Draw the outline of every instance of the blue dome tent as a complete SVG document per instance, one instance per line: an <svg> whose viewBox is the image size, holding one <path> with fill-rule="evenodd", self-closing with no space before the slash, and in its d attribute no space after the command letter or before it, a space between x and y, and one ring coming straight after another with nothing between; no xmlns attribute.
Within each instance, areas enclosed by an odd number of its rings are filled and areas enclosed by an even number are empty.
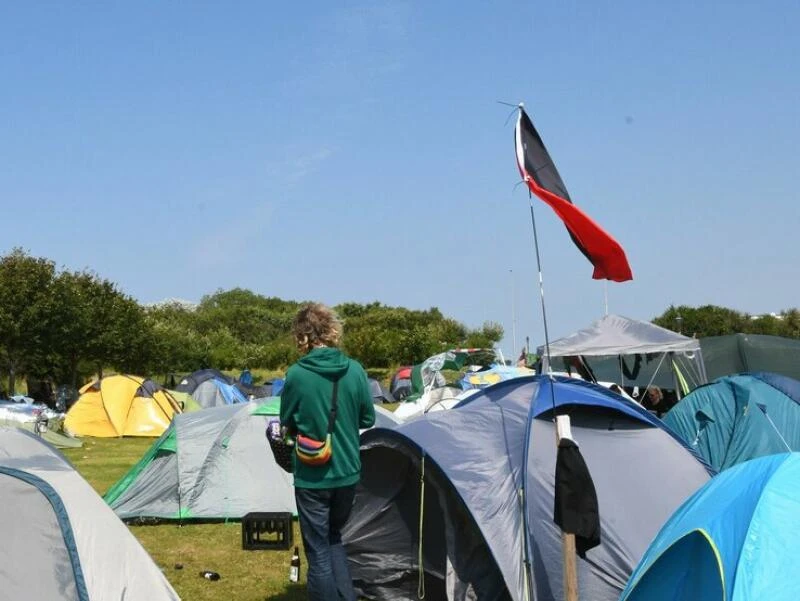
<svg viewBox="0 0 800 601"><path fill-rule="evenodd" d="M752 373L724 377L695 390L670 410L664 418L665 423L717 470L723 470L747 460L762 456L800 450L800 382L784 376L768 373Z"/></svg>
<svg viewBox="0 0 800 601"><path fill-rule="evenodd" d="M552 414L553 404L571 415L572 431L594 479L600 510L602 542L578 562L581 597L595 601L616 601L632 571L650 541L675 508L710 477L708 467L654 417L639 406L599 386L572 379L529 376L500 383L480 391L450 411L430 413L392 429L375 428L362 434L362 475L353 512L343 535L355 585L362 597L398 600L417 599L418 585L424 586L426 600L448 599L452 601L474 598L549 601L562 598L561 535L552 518L556 451Z"/></svg>
<svg viewBox="0 0 800 601"><path fill-rule="evenodd" d="M800 453L786 454L759 458L737 465L717 476L689 499L670 519L655 539L631 577L619 601L687 601L704 600L737 601L795 601L798 597L796 576L800 568L800 482Z"/></svg>

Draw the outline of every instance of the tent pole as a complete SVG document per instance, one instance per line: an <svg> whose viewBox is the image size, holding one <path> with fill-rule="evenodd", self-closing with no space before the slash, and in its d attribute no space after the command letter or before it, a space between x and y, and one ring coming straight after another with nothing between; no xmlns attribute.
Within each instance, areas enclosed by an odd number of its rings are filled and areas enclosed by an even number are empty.
<svg viewBox="0 0 800 601"><path fill-rule="evenodd" d="M669 355L670 361L670 367L672 372L673 380L673 384L675 388L676 396L677 400L680 401L682 397L681 394L681 389L680 382L678 376L676 372L675 359L674 353L670 351Z"/></svg>
<svg viewBox="0 0 800 601"><path fill-rule="evenodd" d="M698 348L697 352L699 359L700 374L702 379L701 384L705 384L708 383L708 378L704 362L704 360L701 348Z"/></svg>

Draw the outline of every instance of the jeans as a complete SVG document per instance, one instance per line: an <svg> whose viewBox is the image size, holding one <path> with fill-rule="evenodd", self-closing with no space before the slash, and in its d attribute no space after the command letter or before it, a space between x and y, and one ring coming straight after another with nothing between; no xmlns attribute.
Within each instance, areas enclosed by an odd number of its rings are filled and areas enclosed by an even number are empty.
<svg viewBox="0 0 800 601"><path fill-rule="evenodd" d="M296 502L302 537L308 564L307 580L308 600L313 601L357 601L349 571L346 554L341 539L341 531L348 519L352 509L355 493L355 485L346 487L327 489L315 489L295 488Z"/></svg>

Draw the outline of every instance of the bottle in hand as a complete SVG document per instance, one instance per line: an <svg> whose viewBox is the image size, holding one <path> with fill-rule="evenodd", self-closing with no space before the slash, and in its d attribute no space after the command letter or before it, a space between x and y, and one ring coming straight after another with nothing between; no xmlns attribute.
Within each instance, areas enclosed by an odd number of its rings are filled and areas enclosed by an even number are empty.
<svg viewBox="0 0 800 601"><path fill-rule="evenodd" d="M299 550L297 546L295 546L291 560L290 565L289 577L289 581L295 583L299 582L300 576L300 561Z"/></svg>

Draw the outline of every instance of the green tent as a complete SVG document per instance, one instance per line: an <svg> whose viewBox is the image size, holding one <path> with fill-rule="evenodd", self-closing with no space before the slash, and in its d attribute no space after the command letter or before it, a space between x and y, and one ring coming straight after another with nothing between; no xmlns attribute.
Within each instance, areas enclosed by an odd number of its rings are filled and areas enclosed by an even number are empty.
<svg viewBox="0 0 800 601"><path fill-rule="evenodd" d="M271 397L260 401L219 407L176 416L165 433L145 454L106 494L104 499L120 518L128 520L142 519L169 520L237 520L251 512L296 512L292 476L284 472L276 463L265 437L268 422L279 413L280 398Z"/></svg>
<svg viewBox="0 0 800 601"><path fill-rule="evenodd" d="M775 336L744 334L709 337L700 339L701 348L709 380L738 373L764 371L775 373L800 380L800 340Z"/></svg>
<svg viewBox="0 0 800 601"><path fill-rule="evenodd" d="M189 413L195 411L201 410L203 407L199 405L189 393L171 390L167 391L172 395L179 404L183 413Z"/></svg>

